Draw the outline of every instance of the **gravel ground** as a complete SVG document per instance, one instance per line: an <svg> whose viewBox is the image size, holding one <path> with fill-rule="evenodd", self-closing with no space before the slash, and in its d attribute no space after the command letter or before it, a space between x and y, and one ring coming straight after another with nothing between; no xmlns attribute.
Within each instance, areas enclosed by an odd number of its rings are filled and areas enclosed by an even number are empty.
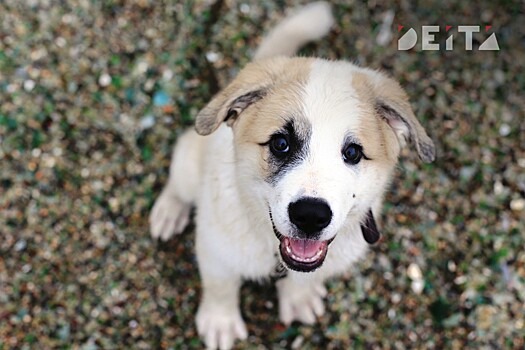
<svg viewBox="0 0 525 350"><path fill-rule="evenodd" d="M101 1L3 0L0 7L0 349L31 349L202 348L193 322L201 287L195 266L193 228L170 242L158 245L149 238L147 215L167 176L171 148L182 128L190 125L198 109L248 61L264 30L276 22L295 1L264 2L227 0L213 4L209 1ZM438 158L434 164L422 165L413 152L404 152L384 208L384 239L352 273L329 282L328 313L313 327L295 324L287 328L278 322L275 290L271 285L248 283L242 290L242 306L250 334L248 341L236 344L238 348L344 349L348 348L525 349L525 124L524 119L525 5L524 1L467 2L420 1L416 7L406 0L389 5L342 0L334 2L338 25L325 41L307 46L302 54L346 59L384 70L398 78L411 96L414 108L437 145ZM397 24L420 29L422 25L440 24L442 33L437 36L443 47L446 38L445 25L452 25L455 38L453 51L397 51ZM457 25L480 25L472 51L464 51L464 37L457 34ZM476 51L480 43L494 31L501 51ZM393 23L382 26L389 13L396 14Z"/></svg>

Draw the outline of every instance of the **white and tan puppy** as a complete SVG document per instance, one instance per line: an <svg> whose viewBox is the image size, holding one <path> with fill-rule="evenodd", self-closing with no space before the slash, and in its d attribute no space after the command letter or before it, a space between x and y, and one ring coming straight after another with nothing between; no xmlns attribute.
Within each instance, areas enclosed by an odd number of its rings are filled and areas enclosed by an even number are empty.
<svg viewBox="0 0 525 350"><path fill-rule="evenodd" d="M195 128L181 136L174 151L168 183L154 205L150 219L152 236L166 240L187 226L191 206L196 206L196 253L204 291L197 315L197 328L209 348L229 349L236 338L246 339L247 333L239 308L239 289L243 279L258 279L271 276L277 266L283 266L287 276L277 281L280 319L287 324L295 320L312 324L324 311L325 279L345 271L366 253L368 243L373 243L380 238L373 218L378 216L384 192L388 185L401 149L407 140L411 141L423 162L434 160L434 145L415 117L405 92L396 82L379 72L359 67L347 62L308 58L288 58L305 42L322 37L328 32L333 22L329 4L319 2L307 6L283 22L266 37L252 62L198 114Z"/></svg>

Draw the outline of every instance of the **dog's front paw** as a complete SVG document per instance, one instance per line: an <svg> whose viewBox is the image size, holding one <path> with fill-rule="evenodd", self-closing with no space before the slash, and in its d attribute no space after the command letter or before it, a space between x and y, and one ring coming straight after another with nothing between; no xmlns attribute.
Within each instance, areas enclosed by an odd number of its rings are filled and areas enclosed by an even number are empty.
<svg viewBox="0 0 525 350"><path fill-rule="evenodd" d="M199 334L205 343L208 349L219 349L224 350L232 348L235 340L240 339L242 340L247 338L247 332L245 324L241 316L239 311L226 311L222 309L218 310L211 307L200 306L196 317L197 329Z"/></svg>
<svg viewBox="0 0 525 350"><path fill-rule="evenodd" d="M280 319L285 325L289 325L294 321L299 321L305 324L312 324L316 322L316 318L321 316L325 313L324 299L327 293L326 289L322 284L306 285L297 284L286 278L277 282L277 286L279 301L279 315Z"/></svg>
<svg viewBox="0 0 525 350"><path fill-rule="evenodd" d="M190 215L191 206L179 200L165 191L163 191L156 201L152 209L149 219L151 236L155 239L159 239L166 241L175 234L180 234L188 224Z"/></svg>

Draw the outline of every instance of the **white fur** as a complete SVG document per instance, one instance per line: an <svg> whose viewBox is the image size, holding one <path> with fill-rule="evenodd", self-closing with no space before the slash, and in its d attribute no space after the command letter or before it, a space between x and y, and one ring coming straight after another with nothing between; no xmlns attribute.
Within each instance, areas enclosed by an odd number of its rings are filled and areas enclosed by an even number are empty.
<svg viewBox="0 0 525 350"><path fill-rule="evenodd" d="M291 232L291 224L288 218L288 205L301 197L312 197L325 199L329 203L334 215L330 225L324 230L321 240L331 239L340 231L347 218L354 219L361 216L372 205L363 199L376 197L374 196L361 196L363 192L369 190L367 174L362 174L368 169L361 169L360 173L343 162L341 155L342 141L349 130L356 130L360 123L360 108L356 93L351 89L352 74L357 70L353 65L322 61L316 61L313 67L303 95L303 114L311 122L312 130L308 158L292 172L287 173L283 180L279 182L274 192L276 196L269 201L276 204L272 208L275 225L280 232Z"/></svg>
<svg viewBox="0 0 525 350"><path fill-rule="evenodd" d="M271 31L262 42L259 47L254 56L255 60L281 55L288 56L292 55L303 45L310 41L317 40L326 35L334 24L334 20L332 15L330 6L327 2L319 1L305 6L296 13L284 20Z"/></svg>
<svg viewBox="0 0 525 350"><path fill-rule="evenodd" d="M289 97L298 99L302 115L312 124L308 156L299 164L287 172L273 186L264 181L254 159L237 159L243 155L236 147L232 129L223 124L211 136L201 137L192 130L181 136L174 152L168 183L154 205L150 218L151 236L165 240L182 231L188 222L190 206L196 205L196 253L203 286L203 295L196 318L198 331L208 348L230 349L236 339L246 339L247 331L239 309L239 289L243 279L261 279L269 276L279 261L279 240L275 237L269 217L270 209L277 229L282 233L290 232L291 224L288 215L288 205L303 196L324 198L333 212L332 222L322 232L321 240L334 239L330 246L325 260L321 267L309 274L290 270L287 277L277 283L280 320L286 324L296 320L310 324L324 313L323 297L327 294L323 282L328 278L346 271L367 251L367 244L363 238L359 221L370 208L377 214L382 200L382 195L388 183L393 164L383 165L379 162L362 163L359 167L346 165L341 157L341 147L349 132L356 134L361 124L362 102L350 83L357 72L376 75L346 62L330 62L316 59L312 64L306 84L299 94ZM283 22L264 40L256 55L257 59L280 54L290 55L306 41L318 38L327 33L333 21L328 3L320 2L308 6Z"/></svg>

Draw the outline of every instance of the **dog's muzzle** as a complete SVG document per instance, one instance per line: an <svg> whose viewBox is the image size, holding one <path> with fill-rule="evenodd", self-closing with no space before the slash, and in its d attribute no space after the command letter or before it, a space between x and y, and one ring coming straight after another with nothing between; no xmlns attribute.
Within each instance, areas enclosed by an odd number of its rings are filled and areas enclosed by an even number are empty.
<svg viewBox="0 0 525 350"><path fill-rule="evenodd" d="M306 239L289 237L282 234L278 231L275 225L270 210L270 218L274 232L280 243L279 249L282 261L287 268L300 272L312 272L322 265L326 257L329 245L333 239L323 241L312 239Z"/></svg>

